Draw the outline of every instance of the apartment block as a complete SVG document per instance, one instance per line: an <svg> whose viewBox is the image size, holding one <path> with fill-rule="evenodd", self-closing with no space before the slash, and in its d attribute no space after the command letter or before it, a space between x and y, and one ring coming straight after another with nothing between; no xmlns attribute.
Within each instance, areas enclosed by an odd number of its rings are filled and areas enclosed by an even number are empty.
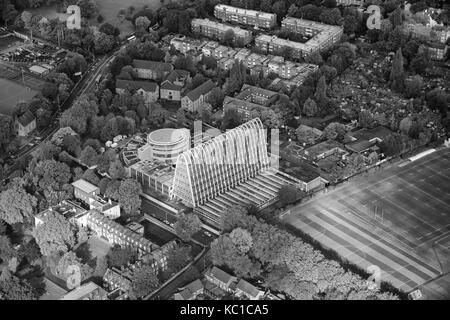
<svg viewBox="0 0 450 320"><path fill-rule="evenodd" d="M297 59L306 57L311 54L325 50L338 42L343 34L343 28L340 26L327 25L322 23L301 19L286 17L282 22L282 29L297 33L310 38L306 43L302 43L279 38L277 36L259 35L255 40L255 44L258 49L267 53L281 53L287 50L291 50L292 57Z"/></svg>
<svg viewBox="0 0 450 320"><path fill-rule="evenodd" d="M251 25L257 27L269 29L275 26L277 22L276 14L269 13L258 11L252 10L248 10L241 8L220 4L217 4L214 9L214 13L215 17L223 21L228 21L242 24L247 25Z"/></svg>
<svg viewBox="0 0 450 320"><path fill-rule="evenodd" d="M200 50L203 46L203 42L199 40L185 37L180 37L182 38L175 38L171 39L170 44L171 45L177 50L184 54L192 50Z"/></svg>
<svg viewBox="0 0 450 320"><path fill-rule="evenodd" d="M252 40L252 35L251 31L231 26L206 19L193 19L191 23L191 27L193 32L199 34L206 36L206 37L216 39L220 41L224 40L224 36L228 30L232 30L234 34L234 44L242 46L249 44Z"/></svg>
<svg viewBox="0 0 450 320"><path fill-rule="evenodd" d="M338 5L347 6L362 6L364 4L364 0L336 0L336 4Z"/></svg>

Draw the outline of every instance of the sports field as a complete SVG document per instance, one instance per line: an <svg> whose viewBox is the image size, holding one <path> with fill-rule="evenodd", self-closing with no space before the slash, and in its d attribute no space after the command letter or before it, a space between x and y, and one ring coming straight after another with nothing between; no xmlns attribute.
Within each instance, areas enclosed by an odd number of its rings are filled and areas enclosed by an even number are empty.
<svg viewBox="0 0 450 320"><path fill-rule="evenodd" d="M372 264L381 268L381 280L389 282L398 288L408 292L426 283L434 287L425 294L437 298L447 297L450 293L450 281L433 281L441 272L440 264L432 247L432 243L446 273L450 263L450 149L446 148L414 161L396 165L369 176L358 178L296 207L281 217L282 221L295 227L310 235L325 246L334 250L347 260L365 269Z"/></svg>
<svg viewBox="0 0 450 320"><path fill-rule="evenodd" d="M0 112L6 114L11 114L16 103L23 101L28 101L32 99L32 98L39 92L30 88L28 89L15 82L5 79L0 78Z"/></svg>

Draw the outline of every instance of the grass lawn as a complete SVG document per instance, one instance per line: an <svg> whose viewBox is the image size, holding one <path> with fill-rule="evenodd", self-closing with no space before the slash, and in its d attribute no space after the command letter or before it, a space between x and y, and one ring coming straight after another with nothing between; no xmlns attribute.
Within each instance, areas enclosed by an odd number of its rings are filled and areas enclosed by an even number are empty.
<svg viewBox="0 0 450 320"><path fill-rule="evenodd" d="M440 267L432 248L433 242L445 272L450 264L450 191L448 187L450 176L450 150L444 149L403 166L395 165L367 177L357 178L325 194L297 206L282 218L283 222L306 233L326 247L334 250L343 258L365 269L373 264L381 269L381 281L389 282L399 289L409 292L439 275ZM450 293L450 283L443 283L432 290L442 295Z"/></svg>
<svg viewBox="0 0 450 320"><path fill-rule="evenodd" d="M97 257L106 256L106 255L111 247L111 244L105 240L100 238L96 236L91 236L88 241L90 251L93 258Z"/></svg>
<svg viewBox="0 0 450 320"><path fill-rule="evenodd" d="M118 17L119 11L123 9L125 10L131 6L135 8L136 12L146 5L151 9L156 10L161 6L160 0L95 0L99 8L99 14L103 16L104 19L102 23L108 22L120 29L122 35L126 35L132 33L134 29L130 21L127 20L123 17ZM43 6L29 11L35 14L39 14L48 18L48 19L59 18L62 20L68 19L66 14L56 12L56 6ZM96 18L93 18L88 21L92 25L99 25Z"/></svg>
<svg viewBox="0 0 450 320"><path fill-rule="evenodd" d="M31 100L37 93L37 91L32 89L28 89L12 81L0 78L0 113L11 114L15 106L18 102L23 101L27 102Z"/></svg>

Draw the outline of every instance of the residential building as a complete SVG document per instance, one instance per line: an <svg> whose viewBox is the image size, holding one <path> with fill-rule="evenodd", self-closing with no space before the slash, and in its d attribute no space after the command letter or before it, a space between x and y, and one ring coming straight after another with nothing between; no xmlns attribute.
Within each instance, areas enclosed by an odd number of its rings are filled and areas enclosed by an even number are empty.
<svg viewBox="0 0 450 320"><path fill-rule="evenodd" d="M336 0L336 4L338 5L347 6L361 6L363 5L365 1L363 0Z"/></svg>
<svg viewBox="0 0 450 320"><path fill-rule="evenodd" d="M248 85L249 84L244 84L241 89L240 93L235 98L264 106L268 106L277 100L279 96L279 93L254 86Z"/></svg>
<svg viewBox="0 0 450 320"><path fill-rule="evenodd" d="M259 115L259 111L266 107L247 101L232 97L226 96L223 102L223 114L227 113L231 109L235 109L240 116L241 116L243 121L248 121Z"/></svg>
<svg viewBox="0 0 450 320"><path fill-rule="evenodd" d="M15 118L15 130L17 135L20 136L26 136L30 133L36 129L36 118L33 113L29 110L26 111L26 112L19 116Z"/></svg>
<svg viewBox="0 0 450 320"><path fill-rule="evenodd" d="M203 42L197 39L194 39L186 37L183 37L179 38L175 38L171 39L170 44L171 45L177 50L184 54L192 50L196 50L194 51L200 50L203 46Z"/></svg>
<svg viewBox="0 0 450 320"><path fill-rule="evenodd" d="M214 265L205 275L206 279L221 289L227 292L232 292L234 291L237 279L236 277L229 274L215 266Z"/></svg>
<svg viewBox="0 0 450 320"><path fill-rule="evenodd" d="M29 70L30 72L37 75L42 77L48 74L50 70L42 66L36 65L34 65L29 68Z"/></svg>
<svg viewBox="0 0 450 320"><path fill-rule="evenodd" d="M256 27L262 28L269 29L275 26L277 22L277 18L276 14L269 13L258 11L245 9L222 4L217 4L214 9L214 13L215 17L223 21L228 21L246 25L252 25Z"/></svg>
<svg viewBox="0 0 450 320"><path fill-rule="evenodd" d="M89 282L76 288L64 295L60 300L107 300L107 292L102 288L93 282Z"/></svg>
<svg viewBox="0 0 450 320"><path fill-rule="evenodd" d="M233 58L240 62L243 61L244 61L245 58L251 54L251 52L250 50L245 48L242 48L238 50Z"/></svg>
<svg viewBox="0 0 450 320"><path fill-rule="evenodd" d="M339 154L345 157L348 153L345 148L342 144L336 141L332 140L328 140L323 142L322 142L313 146L303 150L300 152L300 156L304 157L304 158L312 161L316 161L330 156L335 154Z"/></svg>
<svg viewBox="0 0 450 320"><path fill-rule="evenodd" d="M181 100L181 107L192 112L196 112L202 103L206 100L210 93L216 86L210 79L193 90L187 93Z"/></svg>
<svg viewBox="0 0 450 320"><path fill-rule="evenodd" d="M248 44L252 41L252 35L251 31L216 22L208 19L199 19L197 18L192 20L191 25L192 30L194 33L203 35L209 38L213 38L222 42L227 31L231 30L234 34L233 41L235 45L244 46Z"/></svg>
<svg viewBox="0 0 450 320"><path fill-rule="evenodd" d="M45 223L46 217L50 212L55 212L60 214L73 224L77 224L80 217L81 217L87 213L87 210L78 205L71 201L67 200L62 200L59 204L52 206L45 210L34 216L35 226Z"/></svg>
<svg viewBox="0 0 450 320"><path fill-rule="evenodd" d="M202 54L207 57L212 56L214 51L218 46L219 48L219 43L215 41L208 41L202 48Z"/></svg>
<svg viewBox="0 0 450 320"><path fill-rule="evenodd" d="M250 300L261 300L264 295L264 291L259 290L259 289L243 279L240 279L236 286L235 293L238 296L243 296Z"/></svg>
<svg viewBox="0 0 450 320"><path fill-rule="evenodd" d="M116 79L116 92L121 95L127 92L136 92L144 97L144 101L148 103L157 101L159 98L159 87L157 83L148 81L140 81L132 80Z"/></svg>
<svg viewBox="0 0 450 320"><path fill-rule="evenodd" d="M449 49L449 46L441 43L428 43L427 46L427 50L429 58L433 60L444 61L447 57L447 53Z"/></svg>
<svg viewBox="0 0 450 320"><path fill-rule="evenodd" d="M190 79L190 73L185 70L173 70L162 82L160 88L160 98L162 99L174 101L181 101L181 96L183 89L187 83Z"/></svg>
<svg viewBox="0 0 450 320"><path fill-rule="evenodd" d="M221 45L217 47L216 47L212 53L212 55L215 59L219 60L223 58L234 58L234 57L236 54L236 50L230 47L229 47Z"/></svg>
<svg viewBox="0 0 450 320"><path fill-rule="evenodd" d="M80 200L87 204L90 204L90 198L94 196L96 196L100 194L100 188L83 179L80 179L72 183L72 185L74 188L74 196L75 198Z"/></svg>
<svg viewBox="0 0 450 320"><path fill-rule="evenodd" d="M277 53L283 53L287 50L291 51L291 56L295 59L304 58L316 52L319 52L327 49L338 42L343 34L343 30L342 26L336 26L323 24L318 22L290 17L286 17L282 22L282 29L301 34L306 37L310 38L307 42L303 43L280 38L264 34L259 35L255 40L256 47L263 52L276 54Z"/></svg>
<svg viewBox="0 0 450 320"><path fill-rule="evenodd" d="M91 196L89 199L89 206L90 210L96 210L100 212L105 216L111 219L116 219L120 217L121 209L119 203L111 200L111 199L106 200L98 196Z"/></svg>
<svg viewBox="0 0 450 320"><path fill-rule="evenodd" d="M203 294L204 290L204 287L202 283L199 279L197 279L187 285L186 285L182 291L175 294L174 296L174 300L194 300L196 299L198 295Z"/></svg>
<svg viewBox="0 0 450 320"><path fill-rule="evenodd" d="M251 69L257 66L267 66L270 60L270 57L263 55L255 53L251 53L251 54L244 58L243 62L246 67L250 69Z"/></svg>
<svg viewBox="0 0 450 320"><path fill-rule="evenodd" d="M96 210L91 210L78 219L81 226L92 230L99 237L103 238L113 245L118 245L131 248L136 249L140 257L150 253L159 248L160 247L127 228L106 217Z"/></svg>
<svg viewBox="0 0 450 320"><path fill-rule="evenodd" d="M217 65L220 69L225 70L230 70L233 66L236 60L228 58L223 58L218 61L217 60Z"/></svg>
<svg viewBox="0 0 450 320"><path fill-rule="evenodd" d="M122 294L128 295L131 288L131 273L114 267L110 268L109 267L103 277L103 282L107 287L111 291L120 290Z"/></svg>
<svg viewBox="0 0 450 320"><path fill-rule="evenodd" d="M141 60L134 59L132 65L136 69L139 79L151 79L159 81L165 78L173 69L173 65L169 63L159 62L155 61Z"/></svg>

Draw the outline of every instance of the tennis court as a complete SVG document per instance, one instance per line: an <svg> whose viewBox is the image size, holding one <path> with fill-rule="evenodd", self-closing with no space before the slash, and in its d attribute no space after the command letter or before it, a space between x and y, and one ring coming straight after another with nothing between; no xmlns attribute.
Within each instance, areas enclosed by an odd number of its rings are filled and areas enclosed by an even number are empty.
<svg viewBox="0 0 450 320"><path fill-rule="evenodd" d="M29 101L39 92L30 88L26 88L19 84L9 80L0 78L0 112L6 114L11 114L16 104L21 101Z"/></svg>

